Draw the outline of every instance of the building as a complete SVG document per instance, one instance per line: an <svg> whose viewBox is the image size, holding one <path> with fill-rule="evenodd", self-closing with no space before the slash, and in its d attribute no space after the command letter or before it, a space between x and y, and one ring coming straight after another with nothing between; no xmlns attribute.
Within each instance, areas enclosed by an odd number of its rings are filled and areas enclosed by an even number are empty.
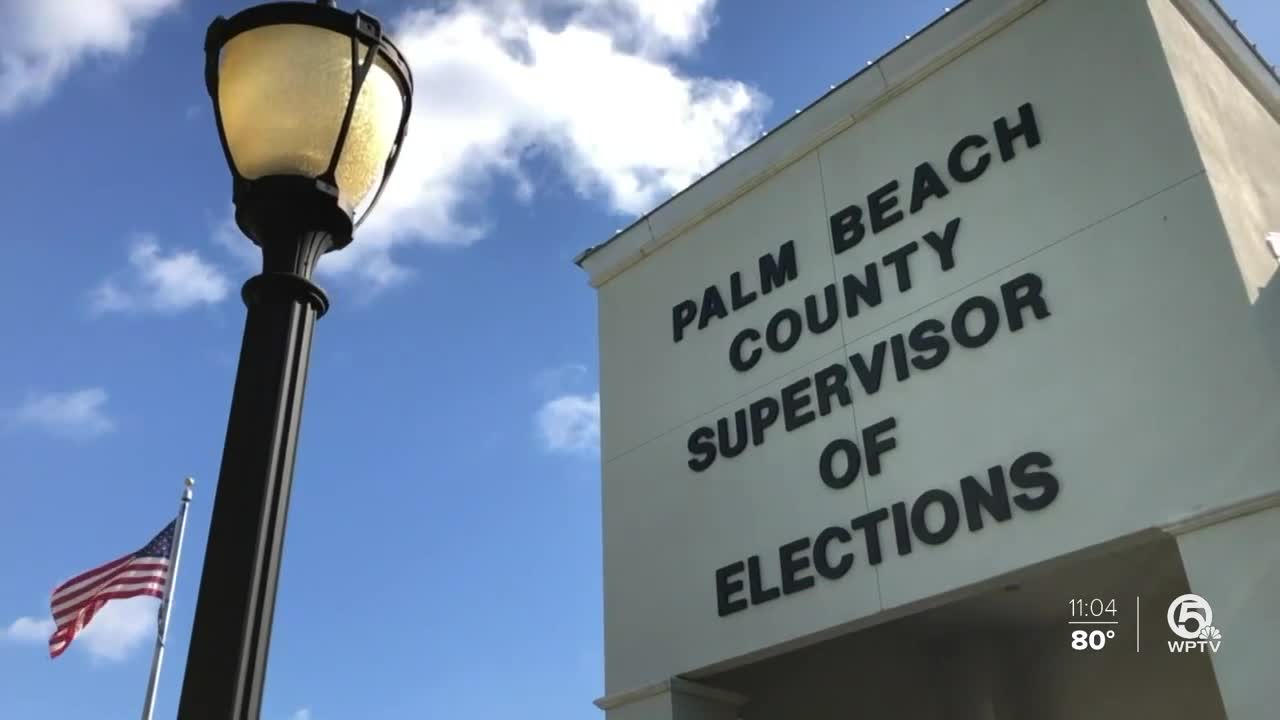
<svg viewBox="0 0 1280 720"><path fill-rule="evenodd" d="M1110 718L1280 718L1280 341L1280 80L1212 0L968 0L661 207L577 260L598 292L601 373L606 687L597 704L610 720L732 720Z"/></svg>

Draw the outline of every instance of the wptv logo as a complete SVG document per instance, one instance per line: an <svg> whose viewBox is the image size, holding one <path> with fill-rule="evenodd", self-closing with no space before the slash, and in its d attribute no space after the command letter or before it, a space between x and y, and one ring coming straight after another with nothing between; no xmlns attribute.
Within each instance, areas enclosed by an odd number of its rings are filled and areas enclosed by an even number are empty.
<svg viewBox="0 0 1280 720"><path fill-rule="evenodd" d="M1181 639L1168 641L1169 651L1186 653L1193 652L1205 652L1216 653L1220 647L1222 635L1219 629L1213 625L1213 612L1208 602L1199 595L1189 593L1180 596L1171 603L1167 612L1167 620L1171 631Z"/></svg>

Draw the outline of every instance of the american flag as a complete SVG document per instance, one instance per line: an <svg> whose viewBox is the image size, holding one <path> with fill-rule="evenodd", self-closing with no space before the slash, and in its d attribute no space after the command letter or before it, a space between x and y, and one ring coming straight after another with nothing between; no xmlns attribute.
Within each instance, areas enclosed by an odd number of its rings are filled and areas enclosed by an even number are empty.
<svg viewBox="0 0 1280 720"><path fill-rule="evenodd" d="M110 600L146 596L163 598L168 581L171 551L174 541L176 519L169 524L142 549L80 574L59 585L52 593L51 608L56 628L49 641L50 658L56 658L64 652L76 636Z"/></svg>

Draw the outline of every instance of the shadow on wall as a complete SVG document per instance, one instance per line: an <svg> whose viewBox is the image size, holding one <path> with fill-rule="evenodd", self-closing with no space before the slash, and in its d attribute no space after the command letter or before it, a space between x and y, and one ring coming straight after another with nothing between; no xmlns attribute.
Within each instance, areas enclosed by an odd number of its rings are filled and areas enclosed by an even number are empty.
<svg viewBox="0 0 1280 720"><path fill-rule="evenodd" d="M1258 293L1251 309L1251 321L1263 340L1270 363L1276 377L1280 377L1280 258L1275 269L1271 274L1266 285L1258 288ZM1266 398L1267 410L1263 421L1253 434L1253 439L1256 446L1264 447L1273 444L1280 435L1280 397Z"/></svg>

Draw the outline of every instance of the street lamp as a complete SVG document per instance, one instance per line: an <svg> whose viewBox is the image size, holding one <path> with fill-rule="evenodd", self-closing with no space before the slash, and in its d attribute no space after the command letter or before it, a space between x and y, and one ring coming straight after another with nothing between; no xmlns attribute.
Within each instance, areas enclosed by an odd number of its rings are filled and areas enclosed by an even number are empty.
<svg viewBox="0 0 1280 720"><path fill-rule="evenodd" d="M328 308L327 296L310 280L319 256L350 244L354 228L367 216L394 168L406 131L412 100L412 75L403 57L372 16L338 10L332 1L266 3L211 22L206 38L205 82L213 103L220 140L231 174L237 225L261 250L264 270L243 286L247 315L178 714L181 720L256 720L259 716L313 324Z"/></svg>

